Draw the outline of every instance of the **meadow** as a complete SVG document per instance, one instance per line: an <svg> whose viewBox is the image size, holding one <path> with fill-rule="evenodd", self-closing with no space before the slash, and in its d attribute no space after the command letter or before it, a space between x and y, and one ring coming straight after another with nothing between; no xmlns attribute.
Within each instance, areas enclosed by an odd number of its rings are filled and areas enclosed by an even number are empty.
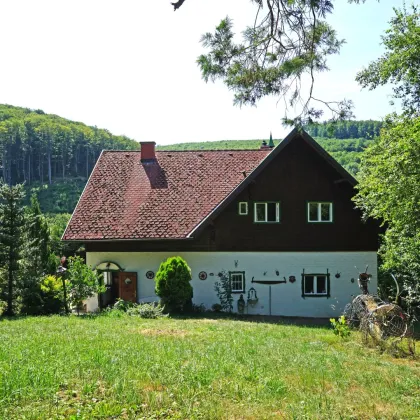
<svg viewBox="0 0 420 420"><path fill-rule="evenodd" d="M204 318L147 320L125 315L120 316L64 317L32 317L0 321L0 419L11 419L257 419L261 418L308 419L420 419L420 362L412 359L397 359L362 345L356 332L347 341L335 336L330 328L287 325L222 318Z"/></svg>

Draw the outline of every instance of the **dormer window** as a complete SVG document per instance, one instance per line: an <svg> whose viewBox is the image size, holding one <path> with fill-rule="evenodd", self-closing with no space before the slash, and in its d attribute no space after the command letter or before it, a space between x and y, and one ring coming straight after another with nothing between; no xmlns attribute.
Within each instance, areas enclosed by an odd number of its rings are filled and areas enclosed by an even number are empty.
<svg viewBox="0 0 420 420"><path fill-rule="evenodd" d="M238 211L239 215L248 215L248 203L246 202L239 202L239 207Z"/></svg>
<svg viewBox="0 0 420 420"><path fill-rule="evenodd" d="M307 202L307 221L310 223L329 223L333 222L333 202Z"/></svg>
<svg viewBox="0 0 420 420"><path fill-rule="evenodd" d="M259 223L280 223L280 202L258 202L254 204L254 222Z"/></svg>

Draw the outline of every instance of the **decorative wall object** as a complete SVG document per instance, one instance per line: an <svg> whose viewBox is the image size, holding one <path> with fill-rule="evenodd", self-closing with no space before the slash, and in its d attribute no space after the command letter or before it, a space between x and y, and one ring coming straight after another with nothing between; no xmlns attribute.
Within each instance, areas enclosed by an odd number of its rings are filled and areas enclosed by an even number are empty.
<svg viewBox="0 0 420 420"><path fill-rule="evenodd" d="M275 272L278 277L279 275L279 270L276 270Z"/></svg>
<svg viewBox="0 0 420 420"><path fill-rule="evenodd" d="M238 260L234 260L235 269L236 268L238 267Z"/></svg>
<svg viewBox="0 0 420 420"><path fill-rule="evenodd" d="M289 281L290 283L294 283L296 281L296 277L294 276L289 276Z"/></svg>
<svg viewBox="0 0 420 420"><path fill-rule="evenodd" d="M352 282L350 283L352 283L356 282L355 281L354 277L353 279L352 277L350 281Z"/></svg>
<svg viewBox="0 0 420 420"><path fill-rule="evenodd" d="M156 274L152 271L147 271L146 274L146 278L149 279L153 279L155 275Z"/></svg>
<svg viewBox="0 0 420 420"><path fill-rule="evenodd" d="M241 314L243 314L245 309L246 304L242 294L241 293L240 297L237 302L238 313Z"/></svg>
<svg viewBox="0 0 420 420"><path fill-rule="evenodd" d="M209 272L209 276L214 276L214 273L211 272L210 274Z"/></svg>
<svg viewBox="0 0 420 420"><path fill-rule="evenodd" d="M258 301L257 293L255 289L255 288L251 287L248 291L247 301L250 306L255 306Z"/></svg>
<svg viewBox="0 0 420 420"><path fill-rule="evenodd" d="M337 279L341 277L341 273L339 272L338 271L335 275L335 279L336 277Z"/></svg>
<svg viewBox="0 0 420 420"><path fill-rule="evenodd" d="M200 280L206 280L207 278L207 273L203 271L201 271L198 276Z"/></svg>
<svg viewBox="0 0 420 420"><path fill-rule="evenodd" d="M268 271L264 271L263 275L266 276L267 272Z"/></svg>
<svg viewBox="0 0 420 420"><path fill-rule="evenodd" d="M275 284L279 284L286 283L286 280L254 280L254 277L252 277L252 279L251 283L265 284L270 285Z"/></svg>

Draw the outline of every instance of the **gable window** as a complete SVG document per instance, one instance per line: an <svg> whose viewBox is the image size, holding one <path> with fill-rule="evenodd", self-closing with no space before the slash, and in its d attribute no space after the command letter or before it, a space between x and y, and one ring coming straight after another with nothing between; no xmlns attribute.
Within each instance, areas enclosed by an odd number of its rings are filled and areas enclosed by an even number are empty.
<svg viewBox="0 0 420 420"><path fill-rule="evenodd" d="M257 202L254 206L254 222L259 223L278 223L280 220L280 203L276 202Z"/></svg>
<svg viewBox="0 0 420 420"><path fill-rule="evenodd" d="M307 221L317 223L331 223L333 220L333 202L307 202Z"/></svg>
<svg viewBox="0 0 420 420"><path fill-rule="evenodd" d="M245 291L245 272L229 272L232 293L244 293Z"/></svg>
<svg viewBox="0 0 420 420"><path fill-rule="evenodd" d="M302 274L302 296L320 296L318 297L324 296L329 297L330 293L329 286L330 288L329 281L329 273L325 274Z"/></svg>
<svg viewBox="0 0 420 420"><path fill-rule="evenodd" d="M239 215L248 215L248 203L246 202L239 202Z"/></svg>

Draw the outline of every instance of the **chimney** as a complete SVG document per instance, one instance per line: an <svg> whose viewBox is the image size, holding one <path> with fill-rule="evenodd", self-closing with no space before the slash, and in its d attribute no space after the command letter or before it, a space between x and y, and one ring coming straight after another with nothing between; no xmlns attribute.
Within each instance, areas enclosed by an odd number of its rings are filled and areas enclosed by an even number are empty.
<svg viewBox="0 0 420 420"><path fill-rule="evenodd" d="M141 162L156 160L155 150L155 147L156 143L154 142L140 142L141 148Z"/></svg>

